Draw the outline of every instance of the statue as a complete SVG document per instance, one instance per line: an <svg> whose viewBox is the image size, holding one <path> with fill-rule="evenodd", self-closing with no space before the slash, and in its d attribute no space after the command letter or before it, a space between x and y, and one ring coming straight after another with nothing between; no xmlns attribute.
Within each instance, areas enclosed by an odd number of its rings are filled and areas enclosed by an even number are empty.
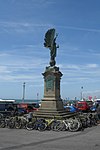
<svg viewBox="0 0 100 150"><path fill-rule="evenodd" d="M44 45L45 47L50 49L50 55L51 57L50 62L50 66L55 66L56 63L55 60L57 48L59 48L59 46L56 46L56 42L55 42L58 35L56 33L56 37L55 34L55 29L50 29L46 32L45 36L45 40L44 38L45 41Z"/></svg>

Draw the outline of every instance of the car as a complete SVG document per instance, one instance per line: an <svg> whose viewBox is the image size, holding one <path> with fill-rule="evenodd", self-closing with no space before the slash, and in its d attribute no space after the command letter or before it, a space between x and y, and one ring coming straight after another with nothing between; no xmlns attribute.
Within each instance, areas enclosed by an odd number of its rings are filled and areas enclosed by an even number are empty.
<svg viewBox="0 0 100 150"><path fill-rule="evenodd" d="M66 111L73 112L77 112L79 110L74 106L73 105L67 106L68 105L64 106L64 108Z"/></svg>
<svg viewBox="0 0 100 150"><path fill-rule="evenodd" d="M33 106L28 106L26 110L28 114L30 112L38 111L38 108L32 107Z"/></svg>
<svg viewBox="0 0 100 150"><path fill-rule="evenodd" d="M24 108L18 107L20 108L17 108L18 115L19 114L23 114L27 113L26 109Z"/></svg>
<svg viewBox="0 0 100 150"><path fill-rule="evenodd" d="M78 101L76 104L76 106L80 111L87 112L90 110L90 107L86 101Z"/></svg>
<svg viewBox="0 0 100 150"><path fill-rule="evenodd" d="M86 101L86 102L90 108L93 106L93 101L89 100Z"/></svg>
<svg viewBox="0 0 100 150"><path fill-rule="evenodd" d="M90 106L90 111L92 112L96 112L96 106L94 104L91 108Z"/></svg>

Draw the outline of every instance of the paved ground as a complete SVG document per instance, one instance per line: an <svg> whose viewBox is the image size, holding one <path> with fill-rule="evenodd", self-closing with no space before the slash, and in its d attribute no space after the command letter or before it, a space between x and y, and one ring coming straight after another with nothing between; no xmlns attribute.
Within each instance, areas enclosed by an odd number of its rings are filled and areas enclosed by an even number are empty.
<svg viewBox="0 0 100 150"><path fill-rule="evenodd" d="M11 129L3 128L5 129L0 128L0 150L34 150L32 149L39 150L100 150L100 127L99 125L97 126L85 129L84 131L72 132L65 131L63 132L45 131L41 132L33 130L34 131L28 131L24 129Z"/></svg>

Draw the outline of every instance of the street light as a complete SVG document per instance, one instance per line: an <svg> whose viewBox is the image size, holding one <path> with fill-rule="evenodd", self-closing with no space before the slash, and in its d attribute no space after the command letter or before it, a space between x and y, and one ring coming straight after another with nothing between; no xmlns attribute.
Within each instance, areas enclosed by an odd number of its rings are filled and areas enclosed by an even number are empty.
<svg viewBox="0 0 100 150"><path fill-rule="evenodd" d="M25 97L25 81L23 84L23 96L22 99L24 103Z"/></svg>
<svg viewBox="0 0 100 150"><path fill-rule="evenodd" d="M83 98L83 85L81 88L81 101Z"/></svg>
<svg viewBox="0 0 100 150"><path fill-rule="evenodd" d="M39 100L39 93L37 93L37 104Z"/></svg>

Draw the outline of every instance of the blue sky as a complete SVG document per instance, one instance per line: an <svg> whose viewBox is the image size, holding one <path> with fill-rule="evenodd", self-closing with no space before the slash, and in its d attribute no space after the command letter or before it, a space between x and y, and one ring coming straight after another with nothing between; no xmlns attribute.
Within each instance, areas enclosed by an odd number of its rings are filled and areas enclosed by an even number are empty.
<svg viewBox="0 0 100 150"><path fill-rule="evenodd" d="M22 88L23 82L26 82L25 91L25 99L36 99L39 92L39 99L43 98L44 90L44 80L42 74L45 70L45 66L49 66L50 55L50 51L44 47L44 37L47 30L51 28L55 28L58 35L56 42L59 44L59 49L57 49L56 66L60 66L60 70L63 74L61 81L61 97L64 98L68 97L73 99L75 97L80 98L81 88L83 85L83 97L90 95L100 97L100 0L39 0L0 0L0 98L22 98Z"/></svg>

